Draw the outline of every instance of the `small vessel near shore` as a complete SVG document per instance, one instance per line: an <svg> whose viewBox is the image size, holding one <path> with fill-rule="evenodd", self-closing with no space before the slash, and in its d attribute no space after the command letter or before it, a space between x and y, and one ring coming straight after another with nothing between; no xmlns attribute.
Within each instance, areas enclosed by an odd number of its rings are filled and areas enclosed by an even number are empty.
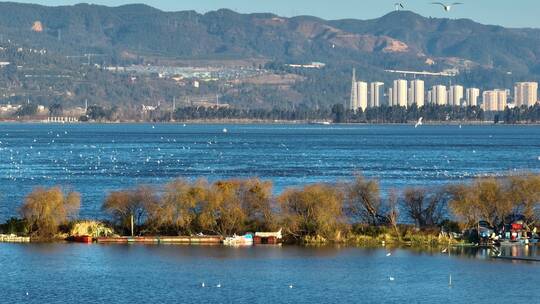
<svg viewBox="0 0 540 304"><path fill-rule="evenodd" d="M84 243L88 244L93 243L93 237L88 235L75 235L77 236L72 236L67 239L69 241L79 243Z"/></svg>
<svg viewBox="0 0 540 304"><path fill-rule="evenodd" d="M540 242L540 237L535 226L532 230L523 219L514 219L498 226L493 226L486 221L479 221L476 227L468 232L478 236L478 246L488 247L515 246L524 246L532 244L536 244Z"/></svg>
<svg viewBox="0 0 540 304"><path fill-rule="evenodd" d="M282 228L278 232L262 232L248 233L244 235L235 235L228 237L223 240L223 244L229 246L242 246L265 245L278 245L282 243Z"/></svg>
<svg viewBox="0 0 540 304"><path fill-rule="evenodd" d="M265 244L272 245L281 244L283 238L282 233L282 229L278 230L280 231L274 232L257 232L255 233L254 242L256 245Z"/></svg>
<svg viewBox="0 0 540 304"><path fill-rule="evenodd" d="M331 122L329 121L312 121L310 122L309 123L309 124L314 125L331 125Z"/></svg>
<svg viewBox="0 0 540 304"><path fill-rule="evenodd" d="M234 235L232 237L228 237L223 240L223 244L229 246L252 246L254 243L253 235L248 233L242 236Z"/></svg>

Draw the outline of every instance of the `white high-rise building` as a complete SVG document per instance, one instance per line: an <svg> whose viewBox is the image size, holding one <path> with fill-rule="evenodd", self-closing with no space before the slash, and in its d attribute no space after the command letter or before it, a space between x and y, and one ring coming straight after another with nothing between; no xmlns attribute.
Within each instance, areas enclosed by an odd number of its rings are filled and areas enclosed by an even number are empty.
<svg viewBox="0 0 540 304"><path fill-rule="evenodd" d="M368 84L365 82L360 81L356 83L357 89L357 97L358 99L357 103L358 107L354 110L362 109L362 112L366 110L368 106Z"/></svg>
<svg viewBox="0 0 540 304"><path fill-rule="evenodd" d="M504 111L507 105L508 97L510 93L509 90L496 90L498 95L498 110L500 111Z"/></svg>
<svg viewBox="0 0 540 304"><path fill-rule="evenodd" d="M394 106L393 93L393 88L389 88L388 91L387 105L391 107Z"/></svg>
<svg viewBox="0 0 540 304"><path fill-rule="evenodd" d="M483 94L483 98L482 107L484 111L497 111L498 97L497 93L494 91L484 91Z"/></svg>
<svg viewBox="0 0 540 304"><path fill-rule="evenodd" d="M486 91L483 92L483 101L482 108L486 111L504 111L507 105L507 100L508 92L505 90L500 90L496 90Z"/></svg>
<svg viewBox="0 0 540 304"><path fill-rule="evenodd" d="M355 68L353 68L352 73L352 83L350 96L349 109L354 111L359 108L358 101L358 94L356 82Z"/></svg>
<svg viewBox="0 0 540 304"><path fill-rule="evenodd" d="M447 105L447 91L446 86L442 85L437 85L432 87L432 97L431 102L438 105Z"/></svg>
<svg viewBox="0 0 540 304"><path fill-rule="evenodd" d="M414 80L412 81L411 82L411 86L410 90L409 103L408 105L411 106L412 104L416 104L418 108L424 106L425 94L424 85L424 81L422 80Z"/></svg>
<svg viewBox="0 0 540 304"><path fill-rule="evenodd" d="M449 105L456 106L461 106L462 104L462 100L464 96L464 90L463 86L459 85L454 85L449 88L449 93L448 91L449 96L448 101Z"/></svg>
<svg viewBox="0 0 540 304"><path fill-rule="evenodd" d="M466 100L467 106L477 106L478 104L478 99L480 96L480 90L477 88L468 88L466 91Z"/></svg>
<svg viewBox="0 0 540 304"><path fill-rule="evenodd" d="M528 107L534 106L538 101L538 82L519 82L515 84L514 91L514 100L516 107L520 107L524 105Z"/></svg>
<svg viewBox="0 0 540 304"><path fill-rule="evenodd" d="M382 101L384 94L384 83L380 82L372 82L370 85L370 100L369 107L377 107L381 106Z"/></svg>
<svg viewBox="0 0 540 304"><path fill-rule="evenodd" d="M403 107L407 107L408 98L408 94L407 80L403 80L401 79L399 80L395 80L393 83L393 103L394 105Z"/></svg>

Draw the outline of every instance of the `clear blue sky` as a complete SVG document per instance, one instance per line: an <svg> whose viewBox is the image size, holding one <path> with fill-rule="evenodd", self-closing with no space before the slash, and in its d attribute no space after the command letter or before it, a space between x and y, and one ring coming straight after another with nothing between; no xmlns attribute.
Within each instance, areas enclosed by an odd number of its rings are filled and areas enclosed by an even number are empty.
<svg viewBox="0 0 540 304"><path fill-rule="evenodd" d="M228 8L241 12L271 12L282 16L305 15L312 15L328 19L340 19L345 18L368 19L379 17L392 10L395 0L259 0L132 0L94 0L88 2L112 6L133 3L145 3L163 10L171 11L186 10L196 10L200 13L221 8ZM441 7L430 4L434 0L401 0L408 9L425 16L440 17L446 16L452 18L469 18L485 24L494 24L515 27L533 27L540 28L540 1L536 0L458 0L466 4L453 8L450 13L445 13ZM75 4L82 1L64 0L12 0L19 2L44 4L53 6ZM441 1L451 3L456 0Z"/></svg>

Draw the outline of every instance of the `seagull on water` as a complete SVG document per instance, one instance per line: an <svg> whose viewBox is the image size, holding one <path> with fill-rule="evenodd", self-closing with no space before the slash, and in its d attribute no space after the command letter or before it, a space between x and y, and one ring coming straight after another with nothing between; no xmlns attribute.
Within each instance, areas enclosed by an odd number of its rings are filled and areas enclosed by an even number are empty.
<svg viewBox="0 0 540 304"><path fill-rule="evenodd" d="M446 4L439 2L432 2L432 4L439 5L441 5L446 12L449 12L453 6L460 5L464 4L460 2L455 2L451 4Z"/></svg>
<svg viewBox="0 0 540 304"><path fill-rule="evenodd" d="M205 287L205 283L203 282L201 283L201 287L205 288L203 287Z"/></svg>
<svg viewBox="0 0 540 304"><path fill-rule="evenodd" d="M389 252L389 253L386 254L387 257L391 256L393 254Z"/></svg>
<svg viewBox="0 0 540 304"><path fill-rule="evenodd" d="M423 117L420 117L418 121L415 125L414 127L417 128L419 126L423 125Z"/></svg>
<svg viewBox="0 0 540 304"><path fill-rule="evenodd" d="M394 277L390 276L389 279L390 281L394 281L396 279Z"/></svg>
<svg viewBox="0 0 540 304"><path fill-rule="evenodd" d="M290 283L289 288L292 289L293 287L292 283L291 285Z"/></svg>
<svg viewBox="0 0 540 304"><path fill-rule="evenodd" d="M218 283L216 286L216 288L221 288L221 283Z"/></svg>

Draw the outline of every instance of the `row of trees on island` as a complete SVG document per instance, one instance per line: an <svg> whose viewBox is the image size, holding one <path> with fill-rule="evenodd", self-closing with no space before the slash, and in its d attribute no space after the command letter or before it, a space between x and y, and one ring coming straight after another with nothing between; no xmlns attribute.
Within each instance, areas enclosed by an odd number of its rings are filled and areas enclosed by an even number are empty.
<svg viewBox="0 0 540 304"><path fill-rule="evenodd" d="M274 196L272 183L254 178L223 180L210 183L203 179L191 181L181 179L173 181L161 187L141 186L131 189L115 191L108 194L102 206L104 212L109 215L108 223L119 234L130 234L133 219L136 235L190 235L198 233L215 234L224 236L252 231L274 231L283 227L285 235L292 239L320 238L331 241L341 241L348 235L362 234L371 229L382 227L399 238L404 234L403 230L412 227L422 230L440 231L440 228L457 231L474 226L481 220L485 220L496 226L509 223L518 214L531 226L537 225L540 218L540 176L529 174L499 178L481 178L464 183L449 185L444 187L412 188L391 191L383 196L378 181L358 176L352 181L332 184L310 184L303 187L286 189ZM21 220L12 220L4 225L4 230L17 224L22 225L29 235L44 238L52 238L60 231L65 231L76 218L81 202L80 194L74 192L64 193L59 187L49 188L38 188L28 195L20 209Z"/></svg>

